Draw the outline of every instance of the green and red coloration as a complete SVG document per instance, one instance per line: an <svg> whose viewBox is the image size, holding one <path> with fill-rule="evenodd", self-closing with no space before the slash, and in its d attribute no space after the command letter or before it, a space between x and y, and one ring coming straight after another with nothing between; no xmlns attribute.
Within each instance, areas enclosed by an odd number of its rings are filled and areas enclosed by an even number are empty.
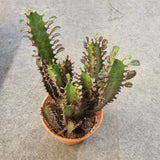
<svg viewBox="0 0 160 160"><path fill-rule="evenodd" d="M61 27L55 26L51 28L53 21L54 23L55 16L53 16L46 22L43 21L44 11L42 15L39 14L35 11L33 12L25 8L26 11L27 23L26 23L29 27L29 31L25 31L30 35L24 35L31 40L33 45L37 48L38 57L36 61L39 69L41 73L43 82L46 89L50 96L54 101L54 105L50 104L46 104L45 108L42 108L41 112L46 122L51 128L62 136L71 137L69 138L76 137L76 129L84 128L83 123L84 123L84 119L92 115L97 111L102 109L106 104L112 102L116 97L122 87L132 87L132 83L127 81L134 77L136 74L136 70L127 70L127 67L131 65L136 66L140 65L139 60L133 60L126 65L124 65L123 61L131 59L130 55L127 56L122 60L117 59L116 56L119 50L119 46L114 46L112 50L111 54L106 56L106 50L108 41L101 36L99 37L97 33L93 39L89 40L88 36L83 44L86 50L82 59L81 60L84 65L84 67L79 75L78 74L74 75L73 72L73 64L68 56L64 61L56 59L56 54L64 50L61 44L58 44L59 40L55 39L59 34L54 32ZM25 22L22 19L21 22ZM76 80L73 80L75 76Z"/></svg>

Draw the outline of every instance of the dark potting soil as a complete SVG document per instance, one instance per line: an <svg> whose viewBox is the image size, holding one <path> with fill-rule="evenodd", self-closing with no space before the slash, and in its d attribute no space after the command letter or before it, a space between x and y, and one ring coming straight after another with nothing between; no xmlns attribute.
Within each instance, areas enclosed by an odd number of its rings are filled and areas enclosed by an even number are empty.
<svg viewBox="0 0 160 160"><path fill-rule="evenodd" d="M82 120L81 118L81 123L75 130L74 129L72 133L68 135L66 130L64 130L65 126L63 125L61 121L58 117L57 114L53 108L54 108L56 107L52 107L52 116L53 114L55 119L56 118L55 124L56 123L60 124L58 125L53 125L55 126L48 125L50 124L46 121L48 120L44 118L44 122L45 121L47 126L54 132L59 135L63 137L70 138L80 138L84 136L90 132L93 127L95 123L95 114L89 115L85 117ZM53 106L53 102L52 104L49 102L47 102L43 105L47 106L46 105L50 104L50 106ZM43 117L45 116L42 113L42 111L41 109L41 113ZM61 131L60 128L58 126L61 126Z"/></svg>

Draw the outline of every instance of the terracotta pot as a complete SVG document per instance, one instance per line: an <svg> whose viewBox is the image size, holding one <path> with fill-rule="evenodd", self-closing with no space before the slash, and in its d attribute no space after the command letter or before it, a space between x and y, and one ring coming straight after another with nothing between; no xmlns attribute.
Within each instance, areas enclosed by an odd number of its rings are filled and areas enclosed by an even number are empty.
<svg viewBox="0 0 160 160"><path fill-rule="evenodd" d="M47 126L44 120L43 116L41 116L41 120L45 128L52 136L56 138L60 141L66 144L70 145L74 145L79 143L90 137L97 131L101 124L103 117L103 110L99 110L101 111L96 112L95 123L93 127L90 132L86 135L80 138L72 139L62 137L58 135ZM48 94L45 99L43 101L41 107L43 107L45 102L48 101L53 103L53 101Z"/></svg>

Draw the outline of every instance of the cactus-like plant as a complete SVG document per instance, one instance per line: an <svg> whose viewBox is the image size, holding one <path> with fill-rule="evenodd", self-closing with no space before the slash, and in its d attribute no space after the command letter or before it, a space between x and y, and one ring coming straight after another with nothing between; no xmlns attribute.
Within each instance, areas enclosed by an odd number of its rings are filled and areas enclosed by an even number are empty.
<svg viewBox="0 0 160 160"><path fill-rule="evenodd" d="M24 36L29 38L37 49L37 57L36 62L41 74L44 85L48 93L55 103L54 104L48 103L41 109L41 113L43 116L47 124L56 132L60 135L72 138L74 138L78 136L77 130L83 130L83 134L86 134L86 130L84 129L83 124L87 117L93 117L95 112L99 111L107 104L113 101L116 97L122 87L132 87L132 83L127 81L136 76L136 71L127 69L131 65L135 66L139 66L140 64L138 60L133 60L126 65L122 61L131 59L130 55L127 56L122 60L117 59L116 56L119 50L119 46L114 46L111 53L107 55L106 49L108 41L101 36L95 35L93 39L86 37L86 41L83 42L85 50L84 55L81 61L84 65L84 68L82 69L80 74L73 74L73 64L69 58L69 55L64 61L56 59L56 54L64 50L58 39L56 39L59 34L55 32L60 28L59 26L51 27L55 20L55 16L50 17L46 22L43 21L43 17L46 10L41 15L34 11L33 12L26 8L25 9L25 13L27 20L26 24L29 28L29 31L22 30L22 32L26 32L28 34ZM22 19L21 22L24 22Z"/></svg>

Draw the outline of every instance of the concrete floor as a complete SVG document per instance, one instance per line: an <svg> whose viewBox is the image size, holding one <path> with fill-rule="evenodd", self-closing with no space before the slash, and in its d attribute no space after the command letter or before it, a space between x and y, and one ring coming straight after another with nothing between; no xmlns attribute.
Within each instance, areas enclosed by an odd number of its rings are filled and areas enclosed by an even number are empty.
<svg viewBox="0 0 160 160"><path fill-rule="evenodd" d="M160 0L115 0L109 1L81 0L31 0L26 1L22 0L0 0L1 13L0 16L0 114L0 159L3 160L98 160L160 160L160 69L160 54L159 50L160 44ZM68 53L75 63L76 71L79 71L81 54L83 50L82 43L83 39L87 35L91 37L96 33L102 35L110 41L108 50L115 44L120 46L119 58L123 58L126 55L130 54L136 59L141 60L141 66L136 68L137 72L137 76L131 81L135 84L132 89L123 89L117 100L110 104L104 108L104 119L102 125L96 134L81 144L74 146L68 146L61 143L48 134L42 125L40 120L39 109L42 101L47 94L44 89L39 72L35 64L35 59L31 55L33 54L31 44L28 39L22 39L22 35L19 32L23 25L19 24L19 14L24 6L41 11L47 6L51 8L46 14L47 16L54 15L58 17L56 24L62 26L60 39L66 49L60 56L62 59Z"/></svg>

